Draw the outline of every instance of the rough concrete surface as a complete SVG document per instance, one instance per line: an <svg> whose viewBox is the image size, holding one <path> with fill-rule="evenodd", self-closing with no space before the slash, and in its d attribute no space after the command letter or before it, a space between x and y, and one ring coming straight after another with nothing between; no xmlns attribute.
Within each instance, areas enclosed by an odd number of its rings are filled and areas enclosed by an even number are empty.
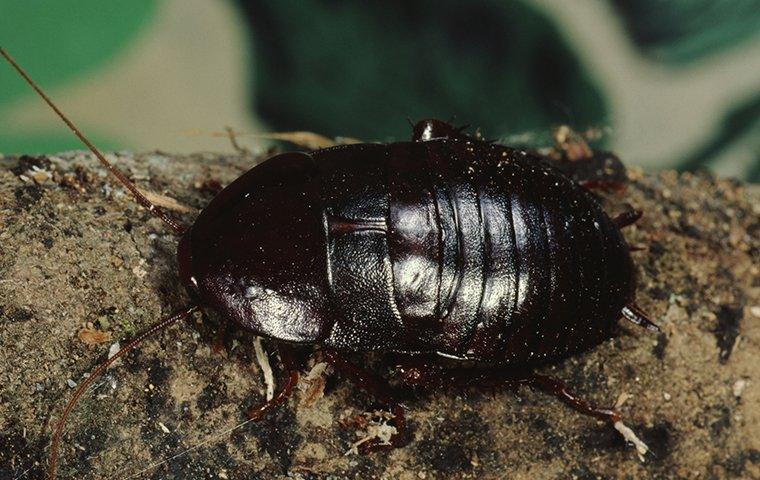
<svg viewBox="0 0 760 480"><path fill-rule="evenodd" d="M639 303L664 329L660 335L622 324L619 335L590 352L543 371L565 380L576 391L598 404L613 404L623 392L633 396L621 407L625 420L654 451L643 464L613 429L568 409L554 399L529 391L444 391L407 400L411 442L402 449L363 456L345 455L365 427L362 414L378 406L333 374L328 376L324 395L310 402L309 392L299 391L287 404L259 422L242 424L245 410L263 399L264 385L250 337L196 317L156 336L101 378L74 410L62 443L59 478L247 479L252 478L383 478L392 479L481 478L549 479L562 478L760 478L760 275L760 202L743 185L704 174L644 174L632 169L626 192L603 194L607 211L618 214L630 204L645 211L644 219L624 232L630 243L646 248L633 254L640 273ZM112 183L89 154L75 152L45 157L0 159L0 478L40 478L49 446L50 431L73 387L105 357L112 342L123 340L188 301L176 275L175 236ZM253 158L202 154L179 157L158 153L135 155L124 153L111 158L143 188L162 193L196 209L208 203L217 185L224 185L256 162ZM194 213L176 214L189 223Z"/></svg>

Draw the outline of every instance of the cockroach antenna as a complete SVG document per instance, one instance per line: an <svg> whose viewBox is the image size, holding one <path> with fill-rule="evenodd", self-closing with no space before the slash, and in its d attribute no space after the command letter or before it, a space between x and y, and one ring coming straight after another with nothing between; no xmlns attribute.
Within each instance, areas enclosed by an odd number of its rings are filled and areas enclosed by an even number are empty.
<svg viewBox="0 0 760 480"><path fill-rule="evenodd" d="M181 225L148 199L125 175L107 160L104 156L79 130L16 62L4 48L0 47L0 53L31 87L51 108L88 149L97 157L100 162L110 173L114 175L121 184L128 189L138 203L145 208L153 215L158 218L180 235L185 231L185 227Z"/></svg>

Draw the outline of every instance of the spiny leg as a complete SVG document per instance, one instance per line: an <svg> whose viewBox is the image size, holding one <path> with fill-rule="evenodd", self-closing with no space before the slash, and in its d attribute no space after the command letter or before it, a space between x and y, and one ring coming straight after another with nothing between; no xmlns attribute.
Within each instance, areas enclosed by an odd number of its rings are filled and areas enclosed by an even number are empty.
<svg viewBox="0 0 760 480"><path fill-rule="evenodd" d="M404 446L406 437L406 422L403 408L390 394L391 387L384 380L344 359L337 351L326 348L323 352L326 361L358 387L390 408L391 412L394 416L393 422L397 432L390 437L388 444L383 444L377 439L373 439L359 446L360 452L365 453L381 450L387 450Z"/></svg>
<svg viewBox="0 0 760 480"><path fill-rule="evenodd" d="M614 180L580 180L576 182L583 188L589 191L596 190L601 190L607 192L621 192L625 189L625 185L623 182Z"/></svg>
<svg viewBox="0 0 760 480"><path fill-rule="evenodd" d="M528 384L531 387L538 389L555 396L575 410L587 415L609 422L623 437L626 441L632 444L636 448L639 458L643 463L644 457L650 450L648 446L636 436L636 434L627 426L623 423L619 413L613 408L600 408L591 404L570 391L563 382L548 376L540 375L533 375Z"/></svg>
<svg viewBox="0 0 760 480"><path fill-rule="evenodd" d="M291 394L299 379L299 373L293 350L288 346L284 344L278 344L278 350L283 363L288 374L288 378L276 392L272 399L253 407L246 411L247 417L252 420L259 420L266 414L285 401Z"/></svg>
<svg viewBox="0 0 760 480"><path fill-rule="evenodd" d="M521 383L530 387L551 395L557 398L572 408L581 413L598 419L608 421L612 424L620 420L620 414L611 408L598 407L590 403L568 389L564 383L557 379L543 375L534 374L520 381Z"/></svg>
<svg viewBox="0 0 760 480"><path fill-rule="evenodd" d="M503 386L515 391L521 386L526 386L554 396L570 407L583 414L609 422L627 441L633 443L641 459L650 449L621 420L619 413L613 408L598 407L590 403L568 389L564 383L551 377L530 372L511 371L507 372L494 369L456 368L448 369L413 360L400 368L402 382L409 386L427 388L449 386L483 388L499 386Z"/></svg>

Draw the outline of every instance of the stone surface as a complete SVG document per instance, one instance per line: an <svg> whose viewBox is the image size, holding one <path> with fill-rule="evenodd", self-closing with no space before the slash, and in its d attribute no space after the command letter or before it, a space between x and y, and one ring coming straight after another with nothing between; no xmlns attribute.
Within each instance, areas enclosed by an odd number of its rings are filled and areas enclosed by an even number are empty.
<svg viewBox="0 0 760 480"><path fill-rule="evenodd" d="M365 456L345 455L363 427L357 420L377 406L333 374L328 376L324 397L300 390L289 403L257 423L244 423L244 410L262 400L265 389L249 336L197 317L153 338L98 380L72 413L61 451L59 478L247 479L252 478L534 478L760 478L760 274L760 202L740 184L702 174L663 173L653 176L632 169L625 193L604 194L606 209L614 215L632 205L645 211L644 219L625 231L630 243L647 248L634 254L640 275L639 303L664 329L659 336L621 323L620 334L592 351L542 371L564 379L575 390L598 404L612 404L623 392L633 396L621 407L625 420L655 452L643 464L613 429L575 413L550 397L528 391L445 391L406 401L412 441L402 449ZM51 427L76 384L105 357L112 343L130 336L188 300L176 278L175 237L111 183L89 154L73 152L48 157L0 159L0 478L39 478L47 453ZM195 210L204 207L215 191L255 163L255 158L202 154L178 157L157 153L134 155L124 153L112 157L140 186L171 197ZM177 215L190 223L193 212Z"/></svg>

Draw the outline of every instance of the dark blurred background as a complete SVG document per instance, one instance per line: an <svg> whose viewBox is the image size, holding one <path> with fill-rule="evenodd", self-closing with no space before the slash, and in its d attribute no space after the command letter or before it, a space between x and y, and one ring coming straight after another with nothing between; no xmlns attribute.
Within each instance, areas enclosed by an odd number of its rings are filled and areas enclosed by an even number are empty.
<svg viewBox="0 0 760 480"><path fill-rule="evenodd" d="M371 141L409 138L408 118L437 117L479 128L487 138L499 138L508 143L546 144L551 126L563 124L600 133L603 145L616 151L625 162L653 170L661 168L693 169L701 167L758 183L760 175L760 0L585 0L463 1L217 0L132 0L123 3L92 0L29 2L0 0L0 43L14 55L96 142L106 149L186 151L230 149L225 139L187 134L233 128L241 131L310 130L332 136L349 136ZM0 65L0 153L36 153L82 148L8 68Z"/></svg>

